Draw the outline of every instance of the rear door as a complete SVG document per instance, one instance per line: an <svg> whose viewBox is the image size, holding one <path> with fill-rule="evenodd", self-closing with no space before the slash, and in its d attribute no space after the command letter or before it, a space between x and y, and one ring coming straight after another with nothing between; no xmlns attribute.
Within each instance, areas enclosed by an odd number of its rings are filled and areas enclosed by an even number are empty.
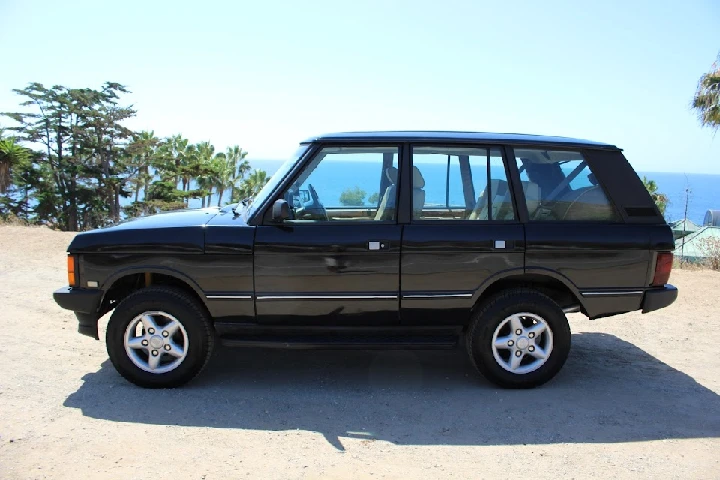
<svg viewBox="0 0 720 480"><path fill-rule="evenodd" d="M254 270L257 318L259 323L294 325L393 325L399 323L399 274L401 227L397 222L398 164L400 149L399 145L331 145L317 151L278 196L291 205L291 219L274 224L268 216L257 229L254 250Z"/></svg>
<svg viewBox="0 0 720 480"><path fill-rule="evenodd" d="M401 308L403 324L454 324L467 322L469 312L477 297L477 293L485 284L503 276L523 272L524 262L524 229L518 218L510 186L507 166L502 149L496 146L452 146L417 144L411 148L412 193L412 216L403 233L401 268Z"/></svg>

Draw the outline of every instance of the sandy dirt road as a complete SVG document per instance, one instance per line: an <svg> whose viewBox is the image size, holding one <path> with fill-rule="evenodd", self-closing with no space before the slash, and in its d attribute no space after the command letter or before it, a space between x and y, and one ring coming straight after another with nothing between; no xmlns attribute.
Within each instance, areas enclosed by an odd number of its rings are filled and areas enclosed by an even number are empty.
<svg viewBox="0 0 720 480"><path fill-rule="evenodd" d="M462 350L437 352L389 351L308 352L218 349L204 373L185 388L168 391L147 391L128 384L112 368L102 343L77 334L74 315L59 308L52 300L52 291L65 284L65 248L74 235L46 229L0 226L0 478L128 478L132 479L319 478L679 478L720 479L720 273L708 271L674 271L671 281L681 289L679 301L669 308L649 315L634 313L593 322L572 314L573 348L565 368L553 382L531 392L499 390L473 372Z"/></svg>

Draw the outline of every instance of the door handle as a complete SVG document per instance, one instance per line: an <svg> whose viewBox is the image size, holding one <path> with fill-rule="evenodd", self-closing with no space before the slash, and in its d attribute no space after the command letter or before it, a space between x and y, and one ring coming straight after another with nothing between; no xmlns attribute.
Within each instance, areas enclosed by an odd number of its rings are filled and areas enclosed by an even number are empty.
<svg viewBox="0 0 720 480"><path fill-rule="evenodd" d="M387 249L387 242L381 241L369 241L368 244L368 250L375 251L377 251L383 249Z"/></svg>

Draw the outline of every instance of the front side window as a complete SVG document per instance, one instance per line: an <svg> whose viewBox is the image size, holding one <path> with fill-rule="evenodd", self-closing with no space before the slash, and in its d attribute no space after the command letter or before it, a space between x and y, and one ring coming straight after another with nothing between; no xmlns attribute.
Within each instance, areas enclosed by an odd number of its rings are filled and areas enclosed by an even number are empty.
<svg viewBox="0 0 720 480"><path fill-rule="evenodd" d="M366 221L396 221L398 163L399 152L397 147L325 147L307 164L297 178L281 195L290 205L291 218L285 222L302 223L343 221L361 222Z"/></svg>
<svg viewBox="0 0 720 480"><path fill-rule="evenodd" d="M539 149L521 149L517 148L515 154L530 221L594 221L617 222L620 218L580 152Z"/></svg>
<svg viewBox="0 0 720 480"><path fill-rule="evenodd" d="M516 218L501 151L497 148L413 147L413 220L460 220L465 221L512 220Z"/></svg>

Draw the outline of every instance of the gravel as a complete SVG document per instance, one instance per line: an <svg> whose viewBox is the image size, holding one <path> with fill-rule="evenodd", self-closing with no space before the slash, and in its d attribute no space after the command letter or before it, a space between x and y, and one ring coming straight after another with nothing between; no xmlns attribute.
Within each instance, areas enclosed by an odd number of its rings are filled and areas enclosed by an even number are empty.
<svg viewBox="0 0 720 480"><path fill-rule="evenodd" d="M265 478L291 479L336 478L628 478L718 478L720 438L720 357L718 353L720 334L720 273L709 271L674 271L671 281L680 288L680 298L672 307L647 315L635 313L594 321L577 314L570 315L574 347L562 372L546 386L530 391L502 391L475 374L462 351L278 351L217 349L203 375L182 389L162 391L143 390L126 382L112 368L102 343L78 334L74 315L57 307L51 292L66 283L65 248L74 235L41 228L0 226L0 382L0 478L161 478L186 479Z"/></svg>

